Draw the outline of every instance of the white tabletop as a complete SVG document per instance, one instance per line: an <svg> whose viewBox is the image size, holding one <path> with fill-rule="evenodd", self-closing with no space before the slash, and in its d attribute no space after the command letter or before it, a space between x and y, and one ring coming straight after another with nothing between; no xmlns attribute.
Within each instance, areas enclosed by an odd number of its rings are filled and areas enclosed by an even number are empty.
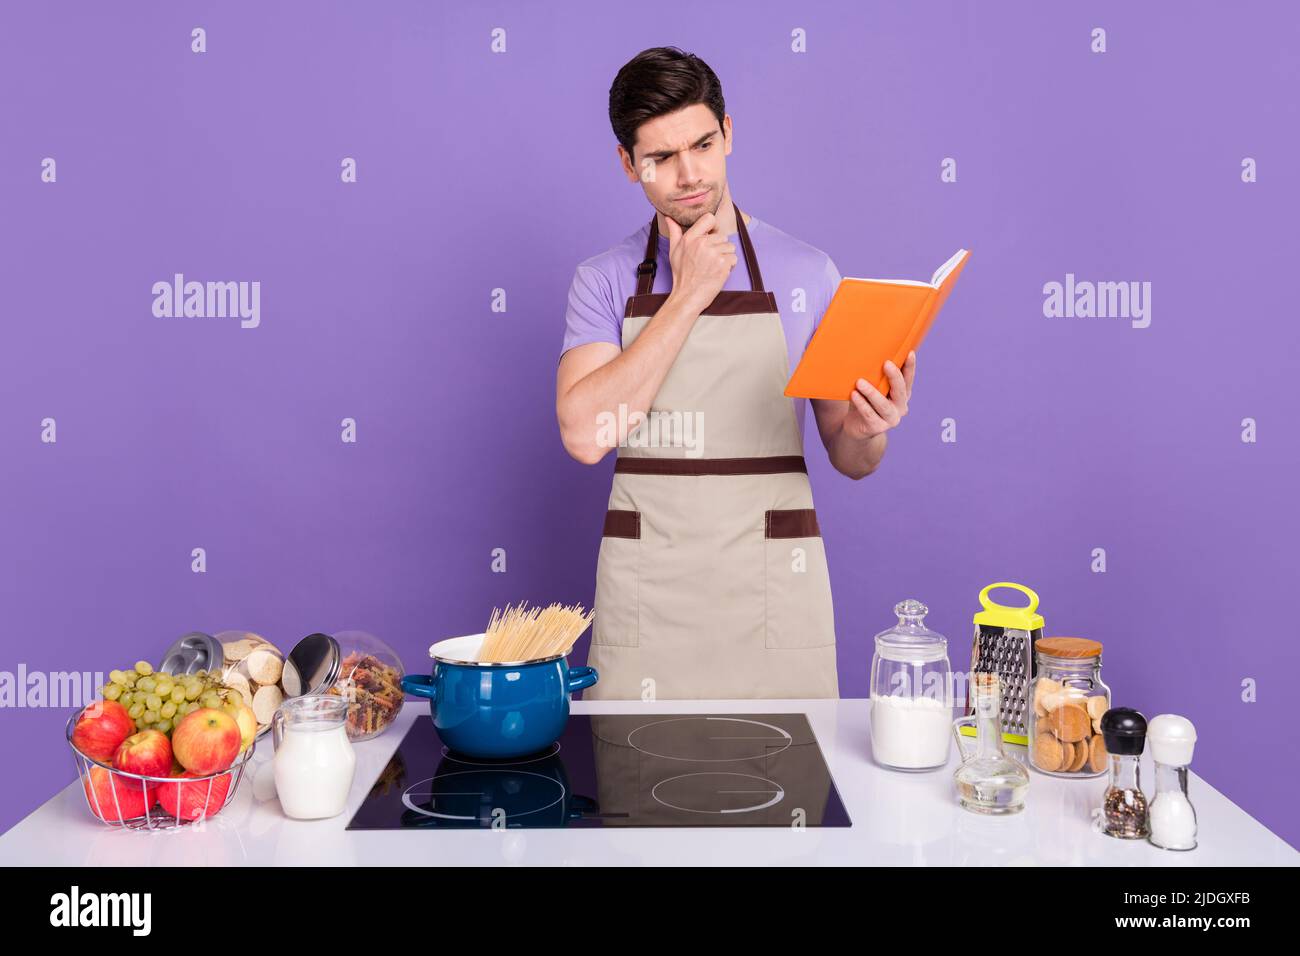
<svg viewBox="0 0 1300 956"><path fill-rule="evenodd" d="M1105 777L1069 781L1033 772L1025 812L1009 817L986 817L963 810L955 801L951 778L955 754L946 770L918 775L887 771L871 761L867 699L798 701L575 701L574 713L806 713L852 821L850 828L627 828L346 831L346 825L416 717L429 712L422 702L409 700L392 728L376 739L356 745L359 765L346 811L334 819L305 822L284 818L273 788L270 739L263 737L232 804L210 821L165 832L128 831L107 827L91 816L76 781L0 837L0 864L185 866L190 865L735 865L1120 865L1125 866L1298 865L1300 854L1193 773L1188 792L1198 814L1199 847L1189 852L1162 851L1143 841L1120 841L1092 832L1091 813L1105 787ZM1153 782L1149 763L1142 769L1145 786Z"/></svg>

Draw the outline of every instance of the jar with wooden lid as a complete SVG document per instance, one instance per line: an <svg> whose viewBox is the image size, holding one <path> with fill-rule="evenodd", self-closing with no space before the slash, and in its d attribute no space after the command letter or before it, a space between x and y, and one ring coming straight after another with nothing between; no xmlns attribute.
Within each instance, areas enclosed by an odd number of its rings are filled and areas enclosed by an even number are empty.
<svg viewBox="0 0 1300 956"><path fill-rule="evenodd" d="M1101 718L1110 707L1111 691L1101 680L1101 642L1075 637L1043 637L1036 642L1034 648L1035 674L1032 685L1028 732L1030 765L1040 772L1063 777L1097 777L1107 772L1108 760L1100 725Z"/></svg>

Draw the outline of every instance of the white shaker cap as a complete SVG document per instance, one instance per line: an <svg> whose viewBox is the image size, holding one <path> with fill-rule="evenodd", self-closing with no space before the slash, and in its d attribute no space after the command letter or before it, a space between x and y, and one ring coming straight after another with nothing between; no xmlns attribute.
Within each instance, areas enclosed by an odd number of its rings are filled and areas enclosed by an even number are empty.
<svg viewBox="0 0 1300 956"><path fill-rule="evenodd" d="M1148 724L1147 739L1151 749L1153 759L1160 763L1171 766L1185 766L1191 763L1196 736L1194 725L1185 717L1169 714L1162 714L1153 718Z"/></svg>

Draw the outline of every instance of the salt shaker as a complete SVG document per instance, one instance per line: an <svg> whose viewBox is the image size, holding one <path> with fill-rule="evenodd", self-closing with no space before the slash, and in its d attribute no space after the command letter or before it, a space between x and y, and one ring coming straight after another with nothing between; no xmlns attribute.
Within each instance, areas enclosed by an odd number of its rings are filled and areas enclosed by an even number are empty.
<svg viewBox="0 0 1300 956"><path fill-rule="evenodd" d="M1149 814L1150 829L1149 842L1158 847L1171 850L1190 850L1196 848L1197 824L1195 811L1187 795L1188 766L1191 762L1196 736L1195 728L1187 718L1163 713L1152 719L1148 728L1156 770L1156 792L1151 804Z"/></svg>
<svg viewBox="0 0 1300 956"><path fill-rule="evenodd" d="M1101 731L1110 760L1110 780L1103 799L1103 834L1122 839L1140 839L1149 836L1148 804L1140 786L1139 771L1139 759L1144 749L1147 726L1144 716L1134 709L1121 707L1107 710L1100 720Z"/></svg>

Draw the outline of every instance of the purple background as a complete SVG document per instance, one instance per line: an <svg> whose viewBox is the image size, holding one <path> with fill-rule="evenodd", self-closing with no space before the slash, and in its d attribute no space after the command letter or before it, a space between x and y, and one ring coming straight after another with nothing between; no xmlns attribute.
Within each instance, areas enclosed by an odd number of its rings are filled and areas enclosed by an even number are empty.
<svg viewBox="0 0 1300 956"><path fill-rule="evenodd" d="M554 366L572 268L649 218L643 194L617 171L605 97L616 68L645 46L672 43L703 56L721 77L736 130L728 177L740 206L828 252L846 275L922 277L961 245L975 254L921 358L913 404L878 473L856 484L831 471L814 433L808 450L836 596L843 696L865 696L872 638L904 596L924 599L962 666L979 588L995 579L1021 580L1040 591L1049 632L1099 638L1117 703L1190 716L1200 733L1194 769L1294 845L1300 841L1294 805L1295 583L1296 382L1300 323L1282 277L1296 271L1297 15L1293 5L1188 3L1156 11L1125 4L951 3L656 5L565 4L562 17L537 4L167 3L6 4L0 24L0 229L5 318L0 357L0 604L8 618L0 670L103 670L158 653L182 631L245 627L287 646L308 630L362 627L385 637L418 670L431 640L481 629L492 605L522 598L589 601L612 460L588 469L566 458L554 426ZM71 778L59 710L0 710L0 829L11 825ZM263 324L153 318L150 285L179 271L196 280L261 280ZM1152 281L1152 322L1044 318L1042 285L1069 272L1081 279ZM1089 53L1089 31L1107 27L1109 53ZM339 182L342 157L358 158L359 183ZM489 31L507 28L508 54L489 53ZM189 30L207 28L208 53L190 53ZM942 157L958 159L958 183L939 182ZM1258 159L1259 183L1240 182L1242 157ZM190 572L190 548L207 548L208 573ZM43 417L58 419L57 445L39 442ZM339 421L357 418L359 443L340 442ZM58 184L39 182L44 156L58 160ZM508 549L508 574L490 573L494 547ZM940 443L943 418L958 419L958 443ZM1108 573L1090 572L1092 548L1107 548ZM1258 419L1258 444L1240 442L1245 416ZM791 29L807 30L808 53L790 53ZM508 313L488 309L494 287L508 290ZM1240 702L1245 677L1258 680L1258 703Z"/></svg>

